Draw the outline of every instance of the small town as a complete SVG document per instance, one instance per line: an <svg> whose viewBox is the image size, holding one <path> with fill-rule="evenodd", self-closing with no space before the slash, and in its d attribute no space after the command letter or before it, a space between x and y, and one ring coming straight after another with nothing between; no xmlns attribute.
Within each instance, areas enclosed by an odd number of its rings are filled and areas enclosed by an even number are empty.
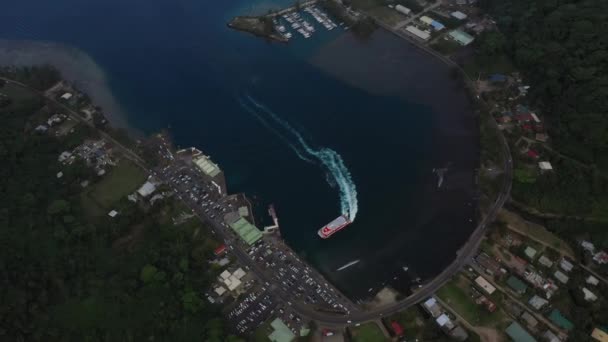
<svg viewBox="0 0 608 342"><path fill-rule="evenodd" d="M561 186L558 180L588 175L602 178L595 166L558 151L547 129L548 116L529 100L534 88L510 62L501 59L492 64L478 62L471 55L477 40L497 31L496 21L470 0L403 0L386 2L378 0L323 0L300 3L268 14L276 40L284 42L315 37L315 23L327 31L355 30L358 23L370 21L415 45L462 73L463 84L467 87L479 113L482 151L478 179L480 190L480 225L445 275L424 281L407 297L388 290L388 299L354 303L287 245L281 237L280 205L265 208L272 225L262 226L254 216L254 208L245 193L231 193L222 169L202 147L175 147L168 131L136 139L110 126L103 113L79 87L59 78L41 88L20 79L18 69L0 75L0 107L29 111L23 133L26 139L53 139L60 147L46 170L56 187L77 194L84 217L108 229L106 239L116 253L134 253L147 230L156 229L155 243L177 242L160 250L168 257L189 245L186 255L165 264L163 255L157 255L142 267L132 287L162 292L177 285L182 307L191 313L214 312L226 322L216 340L289 342L296 341L474 341L557 342L586 340L608 342L606 322L598 322L608 303L608 253L594 234L574 230L579 226L606 222L601 206L587 217L561 208L556 198L537 190ZM69 227L75 217L66 201L54 200L46 212ZM58 228L53 235L66 240L72 234ZM212 341L211 327L206 327L204 340ZM36 104L31 108L15 106L29 101ZM263 37L265 28L254 28ZM573 189L581 185L573 180Z"/></svg>

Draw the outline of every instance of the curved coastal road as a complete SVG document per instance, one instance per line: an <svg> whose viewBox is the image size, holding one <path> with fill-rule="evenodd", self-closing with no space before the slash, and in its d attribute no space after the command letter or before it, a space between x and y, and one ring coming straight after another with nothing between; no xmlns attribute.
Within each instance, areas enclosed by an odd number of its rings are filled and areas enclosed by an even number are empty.
<svg viewBox="0 0 608 342"><path fill-rule="evenodd" d="M512 161L509 146L502 132L498 131L504 160L504 178L500 193L485 217L480 222L463 247L458 251L456 259L445 269L441 273L410 296L398 302L366 311L351 309L350 315L342 315L318 311L311 306L302 304L293 300L293 295L284 291L279 287L273 286L270 290L274 295L280 298L286 303L292 301L293 308L304 317L315 320L322 324L335 325L354 324L377 319L383 316L398 312L416 304L432 295L463 267L468 263L475 254L489 224L494 221L498 213L510 196L512 175ZM418 47L436 57L446 64L456 68L462 72L465 77L465 81L470 88L474 90L474 83L455 62L418 43L410 37L379 22L382 27L411 42ZM241 264L246 265L257 274L259 278L272 284L274 281L250 258L248 254L236 245L233 252ZM82 119L80 115L63 104L47 96L43 93L24 84L4 77L0 77L4 81L30 90L46 98L55 104L63 108L74 118L90 124ZM143 160L128 148L122 145L103 131L103 137L109 140L117 147L123 151L128 158L134 161L146 170L151 171L144 164ZM225 239L229 238L224 231L223 227L216 222L207 218L205 214L198 210L194 210L200 218L212 224L215 231ZM496 122L492 119L493 123L496 127Z"/></svg>
<svg viewBox="0 0 608 342"><path fill-rule="evenodd" d="M307 308L297 307L301 313L321 323L336 324L354 324L377 319L380 317L393 314L414 305L431 296L467 264L476 253L480 243L485 234L488 227L494 220L510 196L512 184L512 159L510 150L507 140L497 126L497 122L492 119L492 123L496 129L500 138L501 150L503 157L503 182L499 195L486 215L480 222L465 244L458 252L455 260L437 276L414 293L401 301L366 311L356 311L347 316L339 316L311 310ZM378 25L413 44L417 47L437 58L448 66L453 67L460 71L464 77L465 83L471 90L475 90L475 84L458 64L415 40L403 33L373 18ZM480 103L485 106L483 100L479 99Z"/></svg>

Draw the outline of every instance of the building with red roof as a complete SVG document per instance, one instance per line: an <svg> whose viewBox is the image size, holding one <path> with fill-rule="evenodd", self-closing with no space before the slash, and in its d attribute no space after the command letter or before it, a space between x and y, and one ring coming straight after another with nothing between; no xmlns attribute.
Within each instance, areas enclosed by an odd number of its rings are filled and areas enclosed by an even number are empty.
<svg viewBox="0 0 608 342"><path fill-rule="evenodd" d="M525 113L521 114L516 114L514 117L515 120L519 122L529 122L533 120L533 118L531 114L529 113Z"/></svg>
<svg viewBox="0 0 608 342"><path fill-rule="evenodd" d="M225 252L226 248L226 247L223 243L222 245L218 247L214 250L214 254L217 256Z"/></svg>
<svg viewBox="0 0 608 342"><path fill-rule="evenodd" d="M391 324L391 326L396 336L401 336L404 334L404 330L403 329L399 323L395 321L392 321Z"/></svg>
<svg viewBox="0 0 608 342"><path fill-rule="evenodd" d="M540 155L539 154L539 153L532 149L529 149L527 153L528 157L535 159L538 159Z"/></svg>

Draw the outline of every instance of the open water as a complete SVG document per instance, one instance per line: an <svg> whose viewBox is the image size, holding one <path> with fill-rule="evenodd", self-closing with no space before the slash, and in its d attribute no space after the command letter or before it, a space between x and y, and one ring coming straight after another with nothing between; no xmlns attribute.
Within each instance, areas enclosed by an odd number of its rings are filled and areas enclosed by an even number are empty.
<svg viewBox="0 0 608 342"><path fill-rule="evenodd" d="M478 125L461 84L452 78L446 66L387 32L378 31L364 41L339 28L328 33L321 25L308 41L294 32L294 39L287 45L268 42L227 28L226 23L234 15L254 13L281 6L282 0L267 1L131 0L58 0L51 2L23 0L5 3L0 14L0 39L55 41L77 47L92 57L99 64L131 128L148 133L169 127L179 146L198 146L222 166L231 192L247 192L262 214L270 202L275 204L284 238L297 251L353 298L366 298L387 284L405 290L417 276L425 280L440 272L453 258L474 228L476 203L474 177L478 161ZM315 232L323 225L346 211L355 223L327 240L321 240ZM437 178L432 169L448 167L442 187L437 188ZM361 262L337 273L339 267L355 259ZM259 226L270 221L263 214L258 216Z"/></svg>

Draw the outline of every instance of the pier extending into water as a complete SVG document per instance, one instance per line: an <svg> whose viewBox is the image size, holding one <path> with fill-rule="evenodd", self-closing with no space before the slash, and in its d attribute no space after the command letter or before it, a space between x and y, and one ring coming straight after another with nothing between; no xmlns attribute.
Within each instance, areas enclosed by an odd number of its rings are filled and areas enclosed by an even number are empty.
<svg viewBox="0 0 608 342"><path fill-rule="evenodd" d="M301 10L302 9L316 4L319 0L307 0L296 5L296 4L278 11L273 11L266 15L273 18L279 16L292 12Z"/></svg>

